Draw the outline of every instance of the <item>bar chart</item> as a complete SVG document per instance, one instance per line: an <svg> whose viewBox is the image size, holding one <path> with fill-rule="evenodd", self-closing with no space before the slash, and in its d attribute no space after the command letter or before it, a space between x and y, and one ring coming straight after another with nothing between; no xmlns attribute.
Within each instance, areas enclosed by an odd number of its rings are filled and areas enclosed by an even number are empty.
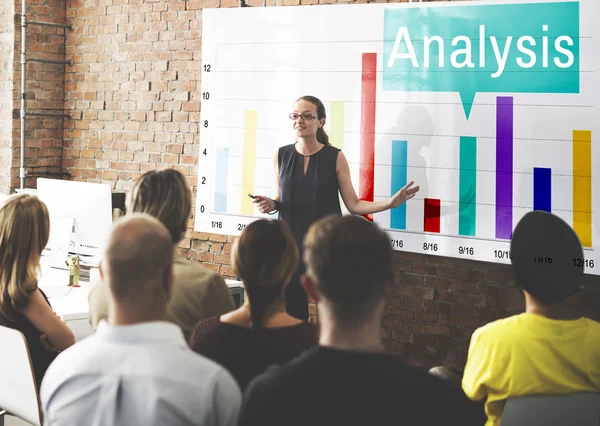
<svg viewBox="0 0 600 426"><path fill-rule="evenodd" d="M421 188L414 198L398 207L365 216L388 232L394 248L407 251L509 264L512 233L522 216L531 210L542 210L559 216L573 227L585 249L586 272L600 274L600 232L596 217L600 190L594 179L600 160L594 141L600 133L600 120L596 118L600 100L600 58L591 53L600 49L600 36L592 36L598 29L589 23L580 27L581 36L578 41L578 89L565 94L546 81L553 74L532 74L536 90L475 90L467 112L463 92L439 89L461 79L461 71L400 70L386 78L391 40L381 39L381 25L363 22L381 22L386 10L412 7L400 4L339 7L333 12L327 8L276 8L248 19L234 10L208 10L203 32L203 60L202 91L211 97L203 97L195 230L235 235L256 218L278 218L259 213L250 195L277 196L277 148L294 142L293 123L287 118L297 97L311 94L322 100L326 108L325 129L331 142L348 160L353 187L359 199L371 202L386 201L411 181ZM316 22L344 21L347 26L318 26L310 36L299 37L298 17ZM599 4L584 0L579 9L600 12ZM432 3L424 7L434 9L455 6ZM471 80L478 86L480 77L473 73ZM418 48L428 34L419 34ZM272 40L272 31L278 31L278 40ZM508 67L506 73L523 72ZM340 194L342 210L347 212Z"/></svg>

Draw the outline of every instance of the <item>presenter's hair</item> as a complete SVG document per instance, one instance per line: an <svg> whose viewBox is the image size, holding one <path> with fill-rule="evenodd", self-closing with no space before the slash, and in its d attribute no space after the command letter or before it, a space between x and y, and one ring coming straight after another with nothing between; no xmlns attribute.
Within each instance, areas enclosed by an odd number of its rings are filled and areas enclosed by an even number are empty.
<svg viewBox="0 0 600 426"><path fill-rule="evenodd" d="M354 327L359 325L371 316L393 283L392 250L389 237L374 224L358 216L348 216L330 215L318 221L311 226L304 240L304 257L307 268L307 274L316 282L317 290L332 308L336 319L345 326Z"/></svg>
<svg viewBox="0 0 600 426"><path fill-rule="evenodd" d="M316 106L317 110L317 119L326 119L326 110L324 105L322 101L314 96L307 95L299 98L295 101L297 102L302 100L311 103ZM325 145L330 145L329 137L322 126L317 131L316 137L317 141Z"/></svg>
<svg viewBox="0 0 600 426"><path fill-rule="evenodd" d="M584 254L581 242L572 227L556 215L542 211L534 211L526 214L519 222L515 228L511 241L511 261L517 286L524 290L540 302L546 304L555 304L563 301L576 293L583 279L584 273Z"/></svg>
<svg viewBox="0 0 600 426"><path fill-rule="evenodd" d="M183 175L175 169L166 169L159 171L150 171L142 175L135 184L130 196L128 207L128 212L146 213L160 220L169 230L173 244L178 243L183 237L187 228L187 224L191 211L191 192Z"/></svg>
<svg viewBox="0 0 600 426"><path fill-rule="evenodd" d="M273 312L274 302L283 302L283 291L297 269L299 257L297 245L287 224L283 221L262 219L253 222L245 227L240 236L235 242L231 260L235 274L243 281L249 301L252 326L253 330L261 328L264 322Z"/></svg>
<svg viewBox="0 0 600 426"><path fill-rule="evenodd" d="M35 196L23 193L7 197L0 208L0 322L14 320L18 312L26 307L32 294L37 288L37 272L42 252L49 240L50 227L48 210L45 204Z"/></svg>

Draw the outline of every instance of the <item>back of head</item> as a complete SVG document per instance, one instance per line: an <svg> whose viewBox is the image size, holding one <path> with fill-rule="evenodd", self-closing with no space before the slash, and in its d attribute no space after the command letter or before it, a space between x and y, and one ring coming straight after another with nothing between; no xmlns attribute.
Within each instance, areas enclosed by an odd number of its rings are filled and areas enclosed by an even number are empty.
<svg viewBox="0 0 600 426"><path fill-rule="evenodd" d="M519 222L514 231L511 243L511 255L514 274L517 285L540 302L546 304L553 304L561 302L576 293L583 277L583 262L576 261L583 258L583 250L579 239L572 228L564 221L553 214L541 211L534 211L526 214Z"/></svg>
<svg viewBox="0 0 600 426"><path fill-rule="evenodd" d="M130 195L128 205L128 212L146 213L160 220L169 230L173 244L179 243L185 233L189 216L191 212L191 192L183 175L175 169L167 169L159 171L151 171L144 174L137 181Z"/></svg>
<svg viewBox="0 0 600 426"><path fill-rule="evenodd" d="M319 293L333 309L333 313L338 321L347 326L353 327L359 325L373 315L393 280L392 251L389 237L373 223L357 216L339 216L335 215L323 218L311 226L304 240L305 258L308 275L314 279Z"/></svg>
<svg viewBox="0 0 600 426"><path fill-rule="evenodd" d="M252 324L254 329L260 328L270 312L268 312L269 305L283 297L283 290L293 275L297 267L299 255L295 240L287 224L279 220L268 220L262 219L253 222L245 227L240 236L236 241L232 255L232 264L235 272L243 282L249 299Z"/></svg>
<svg viewBox="0 0 600 426"><path fill-rule="evenodd" d="M16 313L27 305L30 295L37 287L37 270L42 252L48 242L50 230L49 217L45 204L35 196L27 194L16 194L6 198L0 208L0 316L7 320L14 320Z"/></svg>
<svg viewBox="0 0 600 426"><path fill-rule="evenodd" d="M103 272L108 281L109 286L113 299L117 304L133 306L151 301L166 303L165 294L171 268L173 261L173 249L170 235L166 227L155 218L146 214L135 213L117 221L114 226L110 236L103 263Z"/></svg>

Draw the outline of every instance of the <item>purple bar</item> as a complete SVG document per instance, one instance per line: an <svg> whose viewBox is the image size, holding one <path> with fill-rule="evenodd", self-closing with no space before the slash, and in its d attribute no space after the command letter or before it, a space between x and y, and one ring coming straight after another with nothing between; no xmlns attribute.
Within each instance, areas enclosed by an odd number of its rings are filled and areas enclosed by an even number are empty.
<svg viewBox="0 0 600 426"><path fill-rule="evenodd" d="M503 239L511 239L513 226L512 225L513 178L513 97L497 97L496 124L496 238Z"/></svg>

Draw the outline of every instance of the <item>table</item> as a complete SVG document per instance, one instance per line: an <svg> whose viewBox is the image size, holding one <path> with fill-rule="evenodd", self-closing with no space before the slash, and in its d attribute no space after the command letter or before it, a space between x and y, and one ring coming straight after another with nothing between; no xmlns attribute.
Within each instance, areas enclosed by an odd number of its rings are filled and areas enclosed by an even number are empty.
<svg viewBox="0 0 600 426"><path fill-rule="evenodd" d="M63 320L75 335L75 340L79 341L93 333L93 330L89 322L89 312L88 295L91 284L87 281L79 280L80 287L76 288L68 287L68 271L60 269L52 268L47 264L42 264L40 279L38 285L41 290L45 292L55 313ZM244 289L240 281L232 280L225 280L234 298L240 301L237 303L243 303L244 295ZM93 282L99 277L99 273L98 269L94 268L91 273L91 281Z"/></svg>
<svg viewBox="0 0 600 426"><path fill-rule="evenodd" d="M80 287L75 288L67 286L69 278L68 270L65 270L52 268L48 265L42 265L40 279L38 285L41 290L46 294L54 311L67 325L75 335L75 340L78 341L93 333L93 330L89 322L89 314L88 293L91 285L89 281L79 280Z"/></svg>

